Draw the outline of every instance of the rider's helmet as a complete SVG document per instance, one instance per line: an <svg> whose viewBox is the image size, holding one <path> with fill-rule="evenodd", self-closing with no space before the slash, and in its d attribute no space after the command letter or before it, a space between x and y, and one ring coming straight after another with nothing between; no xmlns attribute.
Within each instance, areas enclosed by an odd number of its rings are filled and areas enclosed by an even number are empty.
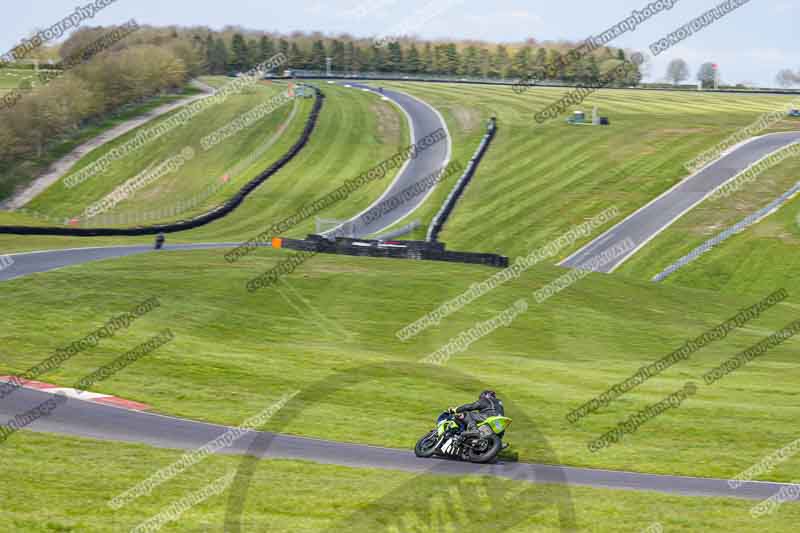
<svg viewBox="0 0 800 533"><path fill-rule="evenodd" d="M494 391L490 390L485 390L480 394L479 399L484 399L491 400L496 399L496 394Z"/></svg>

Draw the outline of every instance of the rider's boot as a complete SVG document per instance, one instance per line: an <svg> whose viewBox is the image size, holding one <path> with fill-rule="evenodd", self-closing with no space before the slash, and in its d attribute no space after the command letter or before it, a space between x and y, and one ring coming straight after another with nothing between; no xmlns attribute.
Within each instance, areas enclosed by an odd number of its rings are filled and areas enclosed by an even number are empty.
<svg viewBox="0 0 800 533"><path fill-rule="evenodd" d="M475 437L480 437L481 435L480 431L476 428L470 428L459 435L460 439L458 440L464 440Z"/></svg>

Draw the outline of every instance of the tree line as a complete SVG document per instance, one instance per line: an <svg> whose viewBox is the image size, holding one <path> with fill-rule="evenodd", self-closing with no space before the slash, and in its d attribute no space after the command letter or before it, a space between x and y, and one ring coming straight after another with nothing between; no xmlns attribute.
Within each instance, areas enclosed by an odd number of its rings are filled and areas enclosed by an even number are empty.
<svg viewBox="0 0 800 533"><path fill-rule="evenodd" d="M666 79L675 85L679 85L682 82L690 79L690 69L689 65L684 59L676 58L668 64L666 72ZM719 80L718 66L714 63L710 62L705 62L700 67L696 75L696 80L701 84L703 88L713 88Z"/></svg>
<svg viewBox="0 0 800 533"><path fill-rule="evenodd" d="M666 79L675 85L679 85L682 82L690 79L690 68L688 63L684 59L676 58L669 62L666 71ZM701 84L703 88L713 88L720 78L719 67L716 63L706 62L700 66L696 75L696 80ZM777 74L775 80L780 87L787 88L796 86L800 86L800 70L796 71L789 69L782 69ZM735 86L741 88L746 87L742 83Z"/></svg>
<svg viewBox="0 0 800 533"><path fill-rule="evenodd" d="M421 41L405 38L380 46L373 41L345 36L338 38L311 37L300 34L293 37L264 35L248 37L238 31L230 35L207 35L204 41L205 57L210 73L221 74L244 71L281 51L288 59L286 69L325 71L330 57L332 72L343 74L370 72L388 72L415 75L435 75L514 79L521 78L544 79L547 66L564 64L553 80L571 83L597 82L603 74L610 71L627 58L623 50L604 47L576 61L559 61L579 43L539 44L532 39L526 44L512 45L464 42ZM642 74L636 68L621 84L639 84Z"/></svg>

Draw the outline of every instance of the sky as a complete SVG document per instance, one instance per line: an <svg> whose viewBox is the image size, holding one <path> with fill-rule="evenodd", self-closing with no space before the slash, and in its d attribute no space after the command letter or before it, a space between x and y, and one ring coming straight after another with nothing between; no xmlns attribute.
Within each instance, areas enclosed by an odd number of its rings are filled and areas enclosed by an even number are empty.
<svg viewBox="0 0 800 533"><path fill-rule="evenodd" d="M651 0L494 0L479 2L472 0L294 0L228 0L224 2L197 0L117 0L81 24L98 25L121 23L133 18L140 24L193 26L200 25L218 29L228 25L287 33L298 30L369 37L403 34L416 35L422 38L459 38L503 42L519 42L532 37L540 41L565 39L575 41L599 34L630 16L633 10L643 10ZM638 50L651 57L648 81L662 81L670 59L683 58L689 63L693 80L698 67L705 61L718 63L723 81L731 83L749 82L764 86L774 86L775 73L784 68L800 69L800 40L796 37L800 20L800 0L752 0L654 58L649 46L718 4L722 0L666 0L674 6L657 14L612 41L609 45ZM0 56L34 31L49 27L75 12L76 5L86 5L90 0L32 0L28 2L6 2L0 24Z"/></svg>

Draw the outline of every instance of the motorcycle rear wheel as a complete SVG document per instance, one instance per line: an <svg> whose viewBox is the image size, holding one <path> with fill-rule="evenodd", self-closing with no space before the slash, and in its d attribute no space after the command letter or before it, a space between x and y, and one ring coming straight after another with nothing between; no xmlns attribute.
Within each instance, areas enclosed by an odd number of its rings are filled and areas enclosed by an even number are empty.
<svg viewBox="0 0 800 533"><path fill-rule="evenodd" d="M438 441L438 436L436 431L432 431L422 438L416 443L414 451L416 456L422 458L430 458L435 454Z"/></svg>
<svg viewBox="0 0 800 533"><path fill-rule="evenodd" d="M468 461L475 463L487 463L496 458L502 447L502 441L498 436L493 434L480 440L488 441L488 446L480 451L477 451L473 448L468 448L466 453Z"/></svg>

